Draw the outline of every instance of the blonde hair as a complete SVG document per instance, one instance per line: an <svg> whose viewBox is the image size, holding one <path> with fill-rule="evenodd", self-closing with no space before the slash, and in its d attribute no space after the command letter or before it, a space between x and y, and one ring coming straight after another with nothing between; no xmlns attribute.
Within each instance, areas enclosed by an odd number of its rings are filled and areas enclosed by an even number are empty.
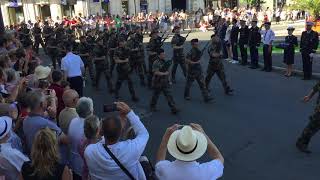
<svg viewBox="0 0 320 180"><path fill-rule="evenodd" d="M43 128L45 129L42 129L36 134L35 139L33 143L31 152L32 166L34 169L33 175L35 175L41 178L43 178L49 175L53 175L53 173L52 173L55 169L56 165L59 161L58 146L56 135L54 131L48 128Z"/></svg>

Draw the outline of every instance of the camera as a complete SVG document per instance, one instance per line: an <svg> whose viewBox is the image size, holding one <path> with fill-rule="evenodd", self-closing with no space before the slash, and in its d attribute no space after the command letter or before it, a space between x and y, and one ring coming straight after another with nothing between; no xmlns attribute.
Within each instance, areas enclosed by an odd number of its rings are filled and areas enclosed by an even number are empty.
<svg viewBox="0 0 320 180"><path fill-rule="evenodd" d="M118 111L117 105L115 104L109 104L107 105L103 105L103 111L107 113L108 112L113 112Z"/></svg>

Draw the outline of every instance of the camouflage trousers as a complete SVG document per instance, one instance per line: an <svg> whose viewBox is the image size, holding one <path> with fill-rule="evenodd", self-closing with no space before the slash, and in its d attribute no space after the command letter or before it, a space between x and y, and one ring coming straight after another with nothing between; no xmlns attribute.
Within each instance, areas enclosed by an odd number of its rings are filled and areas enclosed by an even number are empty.
<svg viewBox="0 0 320 180"><path fill-rule="evenodd" d="M153 75L153 69L152 71L153 67L153 64L157 57L156 53L155 55L149 55L148 60L148 87L151 87Z"/></svg>
<svg viewBox="0 0 320 180"><path fill-rule="evenodd" d="M226 77L224 69L222 62L221 64L210 64L208 65L207 74L205 80L205 84L207 89L209 89L209 85L212 78L216 73L223 86L224 90L227 90L229 88L226 80Z"/></svg>
<svg viewBox="0 0 320 180"><path fill-rule="evenodd" d="M118 100L119 96L119 91L123 82L123 81L127 81L128 85L128 88L130 93L132 97L136 97L135 91L133 86L133 82L129 75L130 74L122 74L118 73L118 75L115 88L115 96Z"/></svg>
<svg viewBox="0 0 320 180"><path fill-rule="evenodd" d="M94 82L95 77L94 74L94 65L92 59L88 58L81 58L83 61L85 69L85 73L84 75L86 78L86 74L87 70L89 71L89 75L92 81Z"/></svg>
<svg viewBox="0 0 320 180"><path fill-rule="evenodd" d="M298 143L306 147L307 147L311 139L320 129L320 112L315 112L311 117L310 115L310 120L308 124L304 129L301 135L298 139Z"/></svg>
<svg viewBox="0 0 320 180"><path fill-rule="evenodd" d="M135 71L138 75L140 79L141 82L144 82L145 78L145 73L144 62L142 61L135 61L137 62L133 62L132 61L131 66L132 71Z"/></svg>
<svg viewBox="0 0 320 180"><path fill-rule="evenodd" d="M173 58L172 75L171 73L172 77L172 80L175 80L176 71L179 64L184 75L185 78L186 76L186 67L185 60L184 56L175 56L177 57L173 57Z"/></svg>
<svg viewBox="0 0 320 180"><path fill-rule="evenodd" d="M153 93L150 105L152 107L156 107L157 102L161 93L166 97L168 104L171 109L175 109L175 103L171 94L170 88L168 87L164 87L160 88L153 88Z"/></svg>
<svg viewBox="0 0 320 180"><path fill-rule="evenodd" d="M106 79L109 91L110 92L114 91L113 90L113 86L112 79L110 75L110 71L109 73L108 69L106 69L96 68L95 84L97 88L99 87L99 83L101 75L104 74Z"/></svg>
<svg viewBox="0 0 320 180"><path fill-rule="evenodd" d="M208 91L205 85L204 76L200 73L194 74L189 72L187 76L187 80L184 93L184 97L189 97L190 95L190 89L192 85L192 83L196 80L199 86L202 93L203 98L206 99L207 99L209 95L208 96Z"/></svg>

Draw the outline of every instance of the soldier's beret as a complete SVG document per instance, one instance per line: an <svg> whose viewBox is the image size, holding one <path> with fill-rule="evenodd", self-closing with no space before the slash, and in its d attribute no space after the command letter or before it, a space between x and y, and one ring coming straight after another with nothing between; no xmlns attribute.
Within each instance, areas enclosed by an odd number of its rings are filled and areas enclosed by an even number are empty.
<svg viewBox="0 0 320 180"><path fill-rule="evenodd" d="M159 48L157 52L160 56L161 53L165 52L164 49L160 48L160 50Z"/></svg>
<svg viewBox="0 0 320 180"><path fill-rule="evenodd" d="M192 38L191 43L195 43L200 41L197 39L193 39Z"/></svg>

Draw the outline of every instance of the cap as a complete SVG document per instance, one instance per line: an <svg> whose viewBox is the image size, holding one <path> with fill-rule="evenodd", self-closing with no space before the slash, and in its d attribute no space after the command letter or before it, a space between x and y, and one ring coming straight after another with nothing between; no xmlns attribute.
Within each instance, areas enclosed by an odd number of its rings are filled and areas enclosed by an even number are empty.
<svg viewBox="0 0 320 180"><path fill-rule="evenodd" d="M294 25L288 25L287 30L294 30L296 29L292 26Z"/></svg>
<svg viewBox="0 0 320 180"><path fill-rule="evenodd" d="M159 48L157 52L158 54L159 55L164 52L165 52L164 49L160 48L160 50Z"/></svg>

